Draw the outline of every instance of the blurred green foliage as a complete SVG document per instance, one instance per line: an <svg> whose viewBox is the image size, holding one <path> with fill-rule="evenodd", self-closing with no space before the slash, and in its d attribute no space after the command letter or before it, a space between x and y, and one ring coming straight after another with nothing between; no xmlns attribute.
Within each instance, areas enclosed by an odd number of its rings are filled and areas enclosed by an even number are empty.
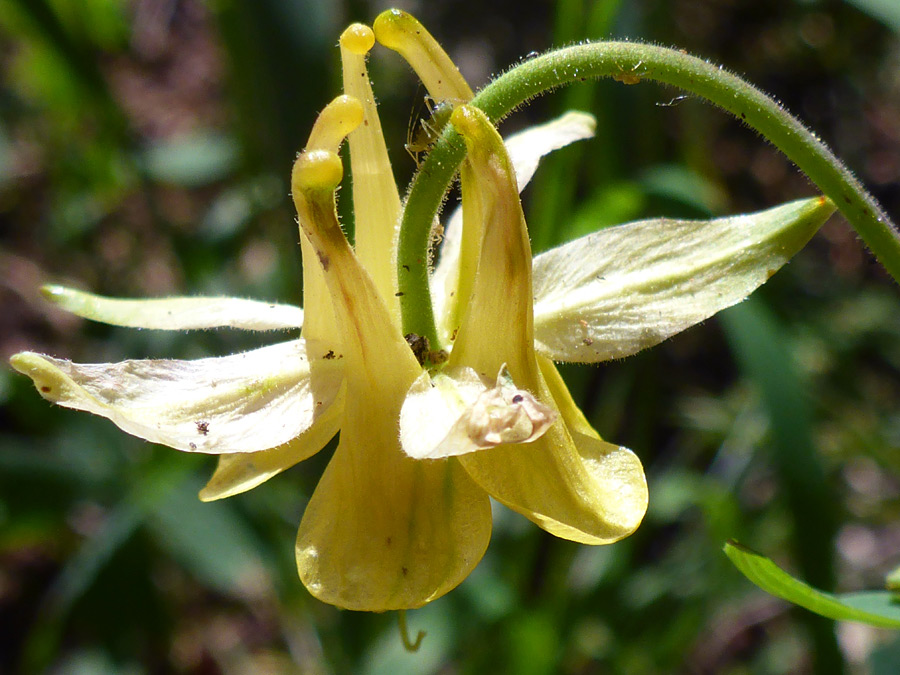
<svg viewBox="0 0 900 675"><path fill-rule="evenodd" d="M900 641L890 632L825 621L767 596L741 577L720 550L734 536L825 591L875 589L900 561L900 314L896 289L836 217L798 258L747 303L648 352L621 362L563 370L602 435L634 449L646 464L651 490L650 512L636 536L611 547L589 548L554 539L515 514L498 507L494 537L485 560L459 589L408 617L411 629L429 632L419 653L404 653L393 616L342 612L311 599L297 579L293 555L296 527L330 449L246 495L203 505L194 496L214 464L129 438L105 421L47 406L25 378L0 369L0 669L2 673L485 672L536 673L894 673L900 660ZM229 331L169 335L92 325L63 315L39 300L38 285L54 280L117 296L218 293L297 303L300 297L299 249L286 187L288 171L319 109L339 91L338 34L349 21L370 22L383 5L359 0L0 0L0 338L4 357L25 347L83 361L224 354L263 343ZM893 0L580 0L479 2L402 2L432 30L476 87L527 53L582 39L625 37L673 45L719 62L775 95L831 144L896 218L900 211L900 25ZM537 102L507 122L505 132L575 106L598 116L598 139L561 150L544 164L524 199L535 248L540 250L602 226L657 215L698 217L758 209L812 192L803 178L759 138L699 102L650 84L599 82L573 87ZM376 48L370 64L398 179L406 181L415 167L401 146L422 92L396 56Z"/></svg>

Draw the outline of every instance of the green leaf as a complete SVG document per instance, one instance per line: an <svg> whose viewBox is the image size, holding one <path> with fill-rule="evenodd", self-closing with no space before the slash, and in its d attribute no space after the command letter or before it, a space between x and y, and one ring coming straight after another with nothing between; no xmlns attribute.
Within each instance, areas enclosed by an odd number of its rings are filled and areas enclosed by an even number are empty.
<svg viewBox="0 0 900 675"><path fill-rule="evenodd" d="M827 618L843 621L856 621L878 627L900 629L900 605L894 601L891 593L883 591L834 595L816 590L782 570L769 559L731 540L724 547L725 553L742 573L752 582L767 592Z"/></svg>

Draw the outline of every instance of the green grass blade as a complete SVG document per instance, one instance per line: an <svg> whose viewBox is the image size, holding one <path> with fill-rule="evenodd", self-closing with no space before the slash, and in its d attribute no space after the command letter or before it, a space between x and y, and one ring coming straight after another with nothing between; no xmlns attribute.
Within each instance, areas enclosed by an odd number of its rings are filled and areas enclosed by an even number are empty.
<svg viewBox="0 0 900 675"><path fill-rule="evenodd" d="M841 621L855 621L883 628L900 629L900 604L893 600L893 594L887 591L834 595L820 591L793 577L767 558L731 540L725 545L724 551L736 567L752 582L769 593L824 617Z"/></svg>

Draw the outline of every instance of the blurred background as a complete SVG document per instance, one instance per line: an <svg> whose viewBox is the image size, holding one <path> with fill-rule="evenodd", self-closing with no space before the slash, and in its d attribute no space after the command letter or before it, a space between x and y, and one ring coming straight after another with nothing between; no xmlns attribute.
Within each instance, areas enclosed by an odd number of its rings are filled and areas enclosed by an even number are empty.
<svg viewBox="0 0 900 675"><path fill-rule="evenodd" d="M40 299L39 285L55 281L106 295L224 294L299 303L300 253L287 184L292 159L304 143L317 111L340 90L337 37L349 21L369 22L390 4L355 0L0 0L0 523L0 673L896 673L900 657L897 633L821 620L764 594L738 575L720 550L727 537L736 537L823 590L881 589L885 573L900 563L900 295L840 216L835 216L800 255L749 301L649 351L620 362L563 369L577 399L603 436L634 449L646 465L651 493L650 513L636 535L614 546L590 548L554 539L523 518L498 507L493 539L484 561L456 591L409 616L411 631L428 631L420 653L404 654L393 615L346 613L312 600L297 578L294 557L295 528L334 446L251 492L213 505L196 501L215 459L184 455L131 438L103 419L52 407L4 363L11 353L25 348L83 361L222 355L279 339L225 331L184 334L110 328L67 316ZM394 2L417 15L447 49L475 88L527 54L585 39L627 38L674 46L723 64L773 94L831 145L897 220L900 215L900 4L893 0L505 0L494 2ZM597 139L563 150L544 164L523 199L537 251L606 225L652 216L704 217L756 210L815 193L806 180L767 143L711 107L648 82L633 86L606 81L582 84L537 101L504 124L504 133L574 107L598 117ZM416 166L402 148L425 94L398 56L376 47L370 65L398 181L404 186Z"/></svg>

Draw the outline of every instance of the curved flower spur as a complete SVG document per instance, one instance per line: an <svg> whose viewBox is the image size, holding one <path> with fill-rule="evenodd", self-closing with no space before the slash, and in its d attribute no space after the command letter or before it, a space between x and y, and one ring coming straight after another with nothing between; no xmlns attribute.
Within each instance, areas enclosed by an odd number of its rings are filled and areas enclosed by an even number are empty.
<svg viewBox="0 0 900 675"><path fill-rule="evenodd" d="M471 104L472 91L435 40L409 15L392 9L378 17L373 29L354 23L340 39L345 93L323 109L292 172L292 192L300 221L304 309L229 298L110 299L56 286L45 289L48 299L83 317L116 325L172 330L230 327L251 330L302 329L299 338L246 353L194 361L153 360L81 365L30 352L13 355L11 365L32 378L42 396L54 403L104 416L131 434L181 450L219 455L218 467L199 497L209 501L245 492L318 451L340 430L340 442L302 516L296 547L299 576L314 597L343 608L376 611L419 607L456 587L482 558L491 534L491 496L559 537L590 544L611 543L636 530L647 507L647 487L640 461L630 450L603 441L574 403L553 361L595 362L627 355L657 343L743 299L800 249L834 209L824 197L800 201L757 214L704 222L660 220L629 224L593 234L533 258L518 194L545 153L592 134L593 119L575 112L502 141L489 117ZM410 272L397 254L404 208L394 180L365 63L376 38L408 60L435 99L456 106L449 121L467 149L462 169L462 215L448 219L444 247L421 298L402 297L398 275ZM337 151L346 138L349 145L357 245L349 245L336 216L335 196L345 171ZM409 330L408 306L420 306L435 330L424 336Z"/></svg>

